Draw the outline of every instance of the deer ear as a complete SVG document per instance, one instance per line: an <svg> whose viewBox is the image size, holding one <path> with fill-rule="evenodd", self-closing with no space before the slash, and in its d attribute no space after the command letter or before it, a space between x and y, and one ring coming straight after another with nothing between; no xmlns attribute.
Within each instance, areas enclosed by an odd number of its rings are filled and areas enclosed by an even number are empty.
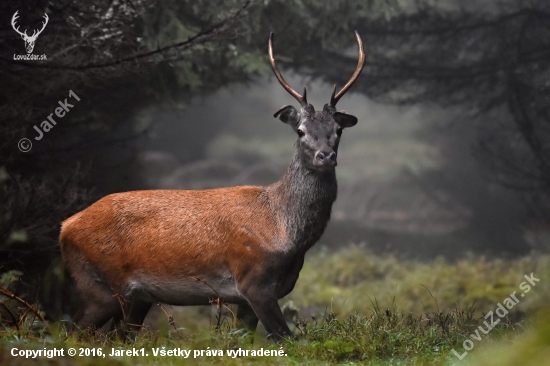
<svg viewBox="0 0 550 366"><path fill-rule="evenodd" d="M339 112L335 112L334 118L339 125L343 128L346 128L354 126L357 124L358 120L355 116L350 115L346 113Z"/></svg>
<svg viewBox="0 0 550 366"><path fill-rule="evenodd" d="M277 117L284 123L288 124L292 126L296 126L300 120L300 114L293 106L287 105L285 106L284 106L274 114L275 119Z"/></svg>

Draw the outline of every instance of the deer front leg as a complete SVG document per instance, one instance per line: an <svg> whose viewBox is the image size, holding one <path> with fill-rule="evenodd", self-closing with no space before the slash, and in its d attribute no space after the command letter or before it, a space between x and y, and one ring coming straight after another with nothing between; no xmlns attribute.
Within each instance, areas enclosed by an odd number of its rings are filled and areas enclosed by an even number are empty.
<svg viewBox="0 0 550 366"><path fill-rule="evenodd" d="M254 333L256 330L259 319L254 311L249 304L243 304L238 305L237 318L239 323L239 327L246 329Z"/></svg>
<svg viewBox="0 0 550 366"><path fill-rule="evenodd" d="M277 340L283 337L290 336L291 332L289 328L278 304L275 292L275 285L269 286L254 286L248 287L242 290L243 295L246 297L252 309L264 326L269 336L270 337Z"/></svg>
<svg viewBox="0 0 550 366"><path fill-rule="evenodd" d="M290 293L293 289L298 279L299 275L304 263L305 255L298 255L293 261L291 265L285 270L286 277L282 278L279 282L277 286L277 294L279 298L282 298Z"/></svg>

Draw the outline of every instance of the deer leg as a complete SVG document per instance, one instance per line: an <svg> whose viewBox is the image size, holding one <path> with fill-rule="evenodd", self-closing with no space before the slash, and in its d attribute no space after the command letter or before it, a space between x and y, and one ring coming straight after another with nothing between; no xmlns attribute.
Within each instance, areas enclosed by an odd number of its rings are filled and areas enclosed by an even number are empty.
<svg viewBox="0 0 550 366"><path fill-rule="evenodd" d="M142 326L145 318L152 305L152 302L144 300L139 295L131 297L131 301L121 304L121 312L114 317L111 327L111 331L115 330L118 337L122 337L124 340L128 340L130 334L137 334Z"/></svg>
<svg viewBox="0 0 550 366"><path fill-rule="evenodd" d="M253 309L247 304L242 304L238 305L237 318L240 329L246 329L254 333L257 327L259 319Z"/></svg>
<svg viewBox="0 0 550 366"><path fill-rule="evenodd" d="M286 277L281 279L277 286L277 294L279 298L281 298L289 294L293 289L298 279L301 268L302 269L304 262L304 257L303 255L295 259L290 266L286 269L285 274L286 272Z"/></svg>
<svg viewBox="0 0 550 366"><path fill-rule="evenodd" d="M91 291L81 298L81 302L82 304L75 317L75 324L81 329L99 329L108 321L112 318L117 318L122 311L117 300L113 298L111 293L105 292ZM100 296L91 296L92 292L95 295L102 295Z"/></svg>
<svg viewBox="0 0 550 366"><path fill-rule="evenodd" d="M124 337L124 319L123 312L120 312L120 313L113 317L113 320L110 328L110 332L114 332L115 333L117 338Z"/></svg>
<svg viewBox="0 0 550 366"><path fill-rule="evenodd" d="M251 307L264 326L270 337L276 339L286 336L290 336L291 332L288 326L280 308L271 288L273 286L264 286L260 289L255 286L242 291L250 304Z"/></svg>
<svg viewBox="0 0 550 366"><path fill-rule="evenodd" d="M129 313L126 320L126 329L125 338L130 333L136 333L140 330L142 326L146 316L152 306L151 302L141 299L137 296L133 299Z"/></svg>
<svg viewBox="0 0 550 366"><path fill-rule="evenodd" d="M118 299L113 296L113 291L104 283L98 281L93 272L87 271L82 271L78 277L75 277L75 283L80 296L80 306L74 318L74 323L81 329L99 329L112 318L120 316L122 312Z"/></svg>

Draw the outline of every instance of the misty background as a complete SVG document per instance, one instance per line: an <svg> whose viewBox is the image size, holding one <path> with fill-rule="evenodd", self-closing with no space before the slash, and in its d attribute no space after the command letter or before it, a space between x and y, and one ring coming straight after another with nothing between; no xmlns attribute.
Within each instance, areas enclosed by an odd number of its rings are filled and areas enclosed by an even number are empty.
<svg viewBox="0 0 550 366"><path fill-rule="evenodd" d="M291 129L272 116L283 105L296 103L273 76L266 56L269 31L275 31L275 53L284 77L295 90L307 86L309 102L319 111L328 100L334 83L340 88L351 77L358 60L353 30L357 30L365 43L367 63L361 76L337 106L360 119L358 125L343 132L337 167L339 190L329 227L313 251L323 246L332 250L355 243L374 253L391 254L404 259L431 260L440 256L451 262L468 256L515 257L548 252L550 80L550 5L543 1L407 1L403 0L207 1L143 0L62 4L57 1L25 1L0 4L0 130L0 272L21 271L26 291L39 299L52 317L74 310L76 300L62 267L57 240L60 222L109 193L141 189L201 189L240 185L267 185L279 179L290 162L296 137ZM22 15L18 21L30 29L40 26L45 11L51 21L37 40L34 53L48 55L48 61L14 61L12 55L25 53L23 42L9 24L16 9ZM68 94L71 89L82 99L41 141L34 141L35 129ZM31 152L21 152L16 144L25 136L34 143Z"/></svg>

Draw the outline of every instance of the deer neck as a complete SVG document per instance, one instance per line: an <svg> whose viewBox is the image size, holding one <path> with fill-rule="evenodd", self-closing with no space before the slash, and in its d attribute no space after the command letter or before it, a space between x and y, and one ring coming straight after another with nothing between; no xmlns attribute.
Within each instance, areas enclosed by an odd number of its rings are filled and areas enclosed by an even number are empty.
<svg viewBox="0 0 550 366"><path fill-rule="evenodd" d="M298 150L283 177L277 182L266 188L273 193L273 197L277 197L279 211L285 224L289 244L293 245L296 249L306 251L318 241L325 229L330 217L332 205L337 195L337 184L335 171L320 172L309 169L302 162Z"/></svg>

